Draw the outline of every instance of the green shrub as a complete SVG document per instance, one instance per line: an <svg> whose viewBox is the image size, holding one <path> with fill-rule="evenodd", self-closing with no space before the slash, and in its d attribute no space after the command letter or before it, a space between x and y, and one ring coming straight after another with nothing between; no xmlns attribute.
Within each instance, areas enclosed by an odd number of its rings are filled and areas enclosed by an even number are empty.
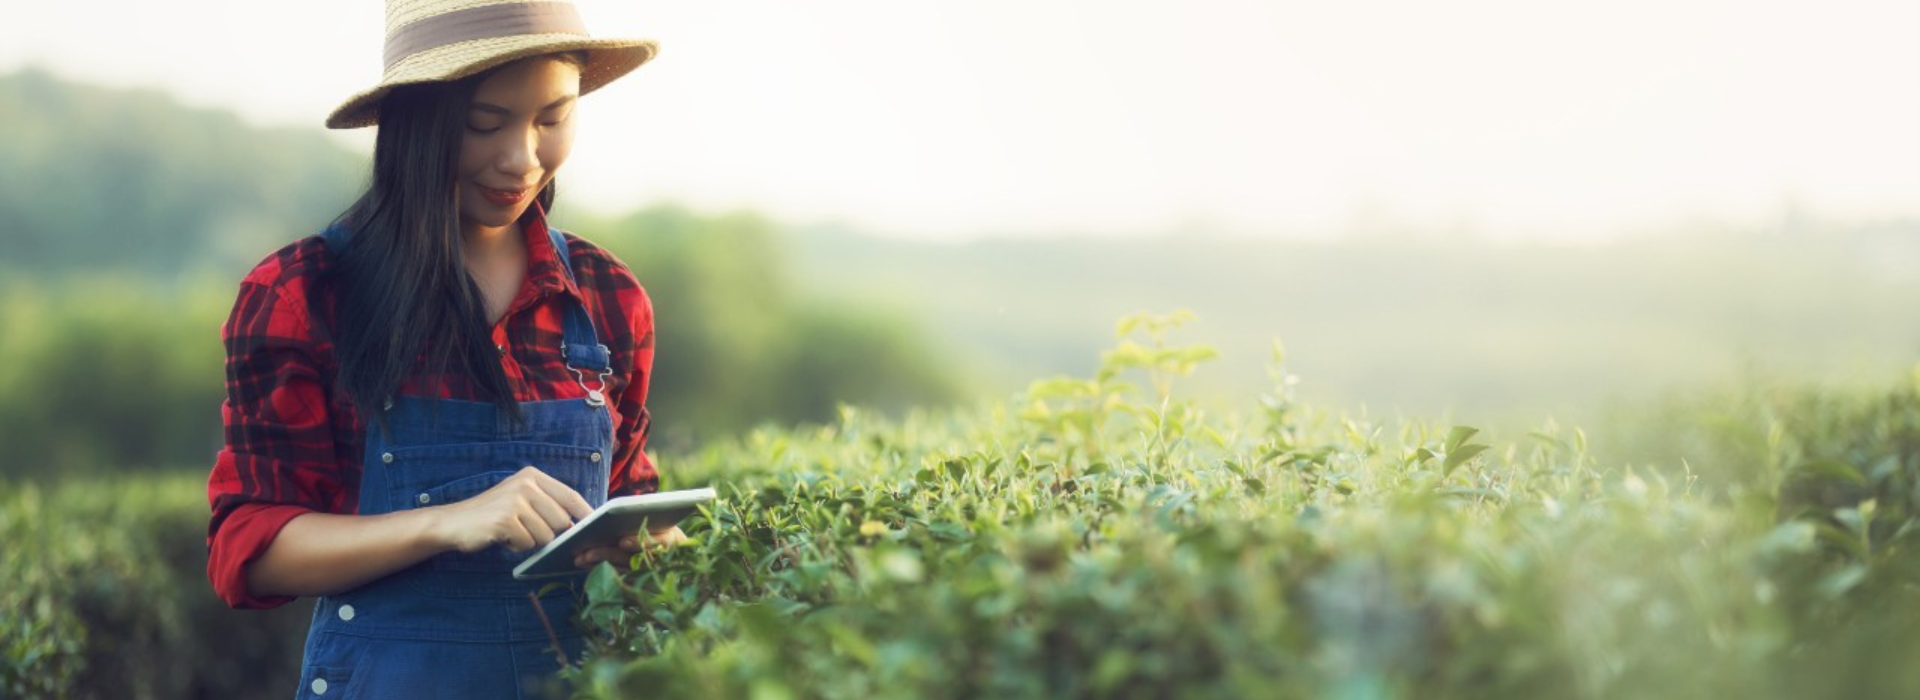
<svg viewBox="0 0 1920 700"><path fill-rule="evenodd" d="M1866 563L1819 546L1813 525L1780 518L1764 469L1741 500L1701 491L1683 474L1598 465L1583 433L1550 429L1487 443L1474 429L1399 425L1297 409L1283 382L1256 419L1210 417L1158 390L1146 397L1124 385L1128 368L1144 369L1155 388L1207 353L1155 343L1112 353L1100 377L1038 382L1015 420L1006 408L884 421L849 409L835 425L804 433L760 432L667 469L673 485L719 484L724 500L683 527L693 538L686 546L642 557L637 572L623 578L604 566L591 577L583 620L598 639L589 660L570 672L581 698L669 695L772 698L1117 697L1800 697L1842 689L1873 697L1913 696L1920 680L1899 657L1920 642L1920 609L1913 596L1912 510L1902 510ZM1916 452L1893 425L1916 414L1897 397L1882 409L1858 411L1809 399L1814 423L1784 423L1778 447L1817 460L1831 446L1898 455L1909 486Z"/></svg>
<svg viewBox="0 0 1920 700"><path fill-rule="evenodd" d="M153 698L200 697L256 697L281 694L295 685L309 606L296 604L273 612L233 611L214 596L205 579L207 511L204 476L141 475L77 480L50 487L0 480L0 612L0 697Z"/></svg>
<svg viewBox="0 0 1920 700"><path fill-rule="evenodd" d="M589 656L567 673L576 697L1432 697L1915 697L1920 675L1906 658L1920 643L1920 559L1912 551L1920 484L1920 381L1873 394L1770 388L1742 400L1758 410L1700 460L1746 455L1758 465L1725 476L1727 488L1704 488L1684 470L1605 466L1592 455L1585 432L1550 428L1509 437L1414 422L1394 424L1300 408L1278 366L1274 390L1251 417L1209 415L1182 400L1172 383L1210 353L1167 344L1170 319L1144 319L1095 379L1046 379L1013 405L887 418L849 407L823 427L759 430L662 465L670 487L719 484L724 500L684 524L688 545L644 555L631 576L602 567L590 575L579 621L594 637ZM197 476L80 479L54 488L0 481L0 695L11 697L259 696L292 687L306 612L229 612L205 586L203 481Z"/></svg>
<svg viewBox="0 0 1920 700"><path fill-rule="evenodd" d="M0 291L0 443L8 447L0 459L0 474L35 477L108 472L175 464L210 463L220 444L220 403L225 395L219 329L232 299L210 284L162 293L131 281L97 278L42 285L15 284Z"/></svg>
<svg viewBox="0 0 1920 700"><path fill-rule="evenodd" d="M924 329L872 299L828 301L805 297L791 280L783 239L770 221L750 213L701 215L679 206L654 206L616 220L582 220L575 231L615 253L630 266L655 302L659 343L649 407L655 417L654 444L673 453L762 424L824 423L833 419L835 406L846 402L899 413L908 407L947 404L963 394L947 363L952 359L924 339Z"/></svg>

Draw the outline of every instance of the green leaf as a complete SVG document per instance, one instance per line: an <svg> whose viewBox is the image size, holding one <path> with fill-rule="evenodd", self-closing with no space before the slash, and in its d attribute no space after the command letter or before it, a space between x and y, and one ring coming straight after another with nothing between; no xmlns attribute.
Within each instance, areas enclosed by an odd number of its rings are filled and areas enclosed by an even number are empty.
<svg viewBox="0 0 1920 700"><path fill-rule="evenodd" d="M1198 363L1213 360L1219 357L1218 349L1208 345L1193 345L1171 351L1174 357L1184 363Z"/></svg>
<svg viewBox="0 0 1920 700"><path fill-rule="evenodd" d="M1124 341L1114 349L1104 352L1101 357L1103 365L1116 368L1132 368L1153 366L1158 358L1156 353L1132 341Z"/></svg>
<svg viewBox="0 0 1920 700"><path fill-rule="evenodd" d="M1869 572L1865 565L1855 563L1842 568L1822 577L1818 585L1819 591L1828 598L1838 598L1843 596L1863 581Z"/></svg>
<svg viewBox="0 0 1920 700"><path fill-rule="evenodd" d="M1445 444L1447 453L1454 453L1473 436L1480 431L1476 428L1465 426L1455 426L1450 432Z"/></svg>
<svg viewBox="0 0 1920 700"><path fill-rule="evenodd" d="M1856 535L1833 525L1829 523L1818 522L1813 524L1818 538L1844 550L1857 560L1863 561L1869 558L1865 543Z"/></svg>
<svg viewBox="0 0 1920 700"><path fill-rule="evenodd" d="M1756 543L1756 550L1761 557L1772 558L1786 555L1803 553L1811 549L1815 539L1815 528L1806 521L1794 520L1778 525Z"/></svg>
<svg viewBox="0 0 1920 700"><path fill-rule="evenodd" d="M1487 445L1471 444L1457 447L1448 451L1442 470L1444 474L1450 475L1455 468L1489 449Z"/></svg>
<svg viewBox="0 0 1920 700"><path fill-rule="evenodd" d="M1029 399L1034 400L1080 398L1091 394L1092 383L1084 380L1067 377L1055 377L1036 381L1030 384L1026 392Z"/></svg>
<svg viewBox="0 0 1920 700"><path fill-rule="evenodd" d="M777 679L769 678L759 678L752 682L749 698L753 700L793 700L797 695L784 683Z"/></svg>
<svg viewBox="0 0 1920 700"><path fill-rule="evenodd" d="M1091 679L1091 688L1098 694L1109 694L1119 689L1121 684L1136 665L1135 661L1125 649L1108 649L1101 656L1094 669Z"/></svg>
<svg viewBox="0 0 1920 700"><path fill-rule="evenodd" d="M874 645L857 631L841 624L830 624L825 627L833 642L834 652L850 656L865 666L871 668L877 664L877 654Z"/></svg>
<svg viewBox="0 0 1920 700"><path fill-rule="evenodd" d="M1557 451L1564 451L1570 448L1566 442L1551 434L1540 430L1534 430L1529 432L1529 436L1549 447L1553 448Z"/></svg>
<svg viewBox="0 0 1920 700"><path fill-rule="evenodd" d="M614 604L622 601L622 589L618 574L611 564L603 561L595 566L589 573L586 584L586 594L589 605Z"/></svg>
<svg viewBox="0 0 1920 700"><path fill-rule="evenodd" d="M1867 484L1867 479L1852 465L1842 461L1833 459L1820 459L1801 464L1794 471L1796 476L1801 478L1814 477L1826 477L1863 485Z"/></svg>

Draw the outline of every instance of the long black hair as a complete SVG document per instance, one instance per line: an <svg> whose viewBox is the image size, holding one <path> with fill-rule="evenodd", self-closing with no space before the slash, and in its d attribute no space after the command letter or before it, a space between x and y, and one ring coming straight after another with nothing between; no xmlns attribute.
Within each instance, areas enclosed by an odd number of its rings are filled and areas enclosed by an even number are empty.
<svg viewBox="0 0 1920 700"><path fill-rule="evenodd" d="M334 222L352 236L343 250L335 251L324 285L333 290L332 338L338 365L338 384L362 416L384 425L382 406L409 376L442 383L465 382L477 397L491 401L517 421L521 416L491 337L483 294L464 266L455 186L462 142L474 91L487 72L460 80L398 86L382 99L370 183L364 194ZM554 194L551 182L535 197L542 209L550 212Z"/></svg>

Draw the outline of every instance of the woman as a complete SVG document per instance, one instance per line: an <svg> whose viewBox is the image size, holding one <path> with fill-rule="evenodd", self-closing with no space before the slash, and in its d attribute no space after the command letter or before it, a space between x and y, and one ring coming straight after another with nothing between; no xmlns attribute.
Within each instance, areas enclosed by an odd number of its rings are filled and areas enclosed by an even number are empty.
<svg viewBox="0 0 1920 700"><path fill-rule="evenodd" d="M571 627L573 592L512 579L511 567L610 496L654 491L659 478L643 451L649 418L644 406L652 357L652 309L646 295L624 264L589 242L546 228L555 173L571 151L576 99L639 66L657 51L652 41L589 39L570 3L485 0L388 0L385 74L379 85L347 101L326 120L329 128L379 126L370 188L335 224L268 257L244 281L223 335L227 350L226 442L210 478L209 576L217 592L234 607L272 607L300 596L319 596L303 662L300 697L513 697L530 693L581 650L581 636ZM576 558L582 570L604 560L623 567L643 544L635 538ZM682 538L677 528L651 534L649 545L669 544Z"/></svg>

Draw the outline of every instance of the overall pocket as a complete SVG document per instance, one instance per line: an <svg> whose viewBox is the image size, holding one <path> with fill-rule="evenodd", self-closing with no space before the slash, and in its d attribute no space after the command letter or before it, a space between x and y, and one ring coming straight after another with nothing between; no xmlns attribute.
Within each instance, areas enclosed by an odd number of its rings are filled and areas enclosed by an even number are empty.
<svg viewBox="0 0 1920 700"><path fill-rule="evenodd" d="M548 443L498 442L396 448L380 456L389 476L390 498L407 508L426 508L460 503L485 492L530 465L573 488L594 507L604 502L607 485L606 454L591 448ZM446 572L508 572L532 552L512 552L504 545L495 545L474 553L447 552L431 558L423 569Z"/></svg>
<svg viewBox="0 0 1920 700"><path fill-rule="evenodd" d="M362 696L353 680L355 671L364 655L364 640L348 636L320 632L309 639L309 648L305 650L296 699L337 700Z"/></svg>
<svg viewBox="0 0 1920 700"><path fill-rule="evenodd" d="M434 556L430 561L430 569L442 571L509 571L530 553L513 553L504 544L497 544L473 553L449 552ZM492 488L513 475L516 471L492 471L461 478L420 491L415 497L416 507L454 504L471 498Z"/></svg>
<svg viewBox="0 0 1920 700"><path fill-rule="evenodd" d="M316 666L310 668L302 675L301 684L295 697L301 700L313 699L336 700L343 698L352 698L356 696L350 683L352 667L330 667Z"/></svg>

